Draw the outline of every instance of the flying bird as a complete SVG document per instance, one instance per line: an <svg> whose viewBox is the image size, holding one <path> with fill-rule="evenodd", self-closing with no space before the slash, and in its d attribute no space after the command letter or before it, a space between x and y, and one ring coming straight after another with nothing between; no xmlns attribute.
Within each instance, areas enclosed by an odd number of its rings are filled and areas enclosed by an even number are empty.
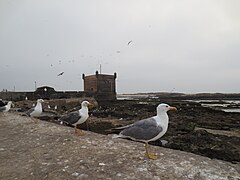
<svg viewBox="0 0 240 180"><path fill-rule="evenodd" d="M71 112L68 114L64 115L59 119L60 123L64 123L63 122L71 125L75 125L74 130L75 128L75 134L82 135L82 133L80 129L77 129L77 124L81 124L85 122L88 118L89 117L88 110L88 106L94 106L87 101L83 101L81 104L81 109L77 111Z"/></svg>
<svg viewBox="0 0 240 180"><path fill-rule="evenodd" d="M128 46L131 42L132 44L132 40L131 40L127 43Z"/></svg>
<svg viewBox="0 0 240 180"><path fill-rule="evenodd" d="M57 75L58 76L60 76L64 74L64 72L62 72Z"/></svg>
<svg viewBox="0 0 240 180"><path fill-rule="evenodd" d="M148 144L150 141L154 141L160 138L166 133L168 126L169 118L167 114L168 109L169 110L178 110L174 107L171 107L167 104L162 103L157 106L157 114L156 116L141 120L129 125L114 129L124 129L115 137L125 138L129 138L135 141L140 141L145 143L145 148L147 157L154 160L158 157L154 153L150 153L148 149Z"/></svg>
<svg viewBox="0 0 240 180"><path fill-rule="evenodd" d="M8 105L2 106L0 108L0 112L8 112L10 110L12 103L12 101L10 101L6 104Z"/></svg>

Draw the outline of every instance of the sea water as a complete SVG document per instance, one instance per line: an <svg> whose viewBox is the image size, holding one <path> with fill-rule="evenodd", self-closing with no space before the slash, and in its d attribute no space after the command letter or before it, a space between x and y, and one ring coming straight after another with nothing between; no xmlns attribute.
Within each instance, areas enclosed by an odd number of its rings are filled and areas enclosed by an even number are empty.
<svg viewBox="0 0 240 180"><path fill-rule="evenodd" d="M209 107L215 109L221 110L225 112L236 112L240 113L240 100L186 100L188 101L200 103L203 107Z"/></svg>

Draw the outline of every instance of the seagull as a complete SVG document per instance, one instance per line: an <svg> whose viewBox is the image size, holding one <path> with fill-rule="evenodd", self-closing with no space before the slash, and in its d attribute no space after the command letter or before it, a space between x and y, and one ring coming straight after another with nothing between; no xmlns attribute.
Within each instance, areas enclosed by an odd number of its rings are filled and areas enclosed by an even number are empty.
<svg viewBox="0 0 240 180"><path fill-rule="evenodd" d="M64 72L62 72L57 75L58 76L60 76L64 74Z"/></svg>
<svg viewBox="0 0 240 180"><path fill-rule="evenodd" d="M10 110L12 103L12 101L10 101L6 104L8 105L2 106L0 108L0 112L8 112Z"/></svg>
<svg viewBox="0 0 240 180"><path fill-rule="evenodd" d="M130 40L127 45L129 45L132 41L133 40Z"/></svg>
<svg viewBox="0 0 240 180"><path fill-rule="evenodd" d="M141 120L129 125L114 129L124 129L115 137L125 138L129 138L135 141L140 141L145 143L145 148L147 157L154 160L158 157L154 153L150 153L148 149L148 144L150 141L154 141L160 138L167 132L169 119L167 112L169 110L177 110L176 107L171 107L167 104L163 103L157 106L157 114L156 116Z"/></svg>
<svg viewBox="0 0 240 180"><path fill-rule="evenodd" d="M29 117L39 117L41 115L42 111L42 104L41 103L45 101L42 99L38 99L37 102L36 106L33 108L32 108L25 112Z"/></svg>
<svg viewBox="0 0 240 180"><path fill-rule="evenodd" d="M87 101L83 101L81 104L81 109L77 111L71 112L68 114L62 116L59 120L61 124L64 122L68 124L75 125L74 130L75 128L75 134L82 135L82 133L80 129L77 129L77 124L81 124L85 122L88 118L89 117L88 110L88 106L94 106Z"/></svg>

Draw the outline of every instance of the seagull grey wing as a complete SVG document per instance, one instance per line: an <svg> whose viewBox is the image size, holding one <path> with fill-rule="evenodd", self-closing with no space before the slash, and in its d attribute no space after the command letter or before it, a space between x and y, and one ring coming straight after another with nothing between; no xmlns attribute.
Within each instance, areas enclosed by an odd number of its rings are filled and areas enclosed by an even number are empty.
<svg viewBox="0 0 240 180"><path fill-rule="evenodd" d="M75 112L72 112L61 117L59 120L65 122L69 124L74 124L78 122L78 120L82 117L80 116L78 111L73 111Z"/></svg>
<svg viewBox="0 0 240 180"><path fill-rule="evenodd" d="M1 99L0 102L0 107L2 107L6 105Z"/></svg>
<svg viewBox="0 0 240 180"><path fill-rule="evenodd" d="M34 108L32 108L28 110L25 112L29 117L30 115L34 110Z"/></svg>
<svg viewBox="0 0 240 180"><path fill-rule="evenodd" d="M149 140L157 136L163 129L161 126L157 126L157 124L154 118L147 118L149 119L144 119L134 123L133 125L123 130L120 134L121 135L138 140Z"/></svg>
<svg viewBox="0 0 240 180"><path fill-rule="evenodd" d="M0 112L4 112L3 111L7 109L5 108L7 107L4 106L0 107Z"/></svg>

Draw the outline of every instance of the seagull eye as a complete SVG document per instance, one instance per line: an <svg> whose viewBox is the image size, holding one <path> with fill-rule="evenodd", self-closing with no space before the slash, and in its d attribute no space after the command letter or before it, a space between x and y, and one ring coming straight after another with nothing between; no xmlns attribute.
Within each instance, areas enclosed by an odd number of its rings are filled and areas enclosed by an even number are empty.
<svg viewBox="0 0 240 180"><path fill-rule="evenodd" d="M168 107L167 104L166 107Z"/></svg>

